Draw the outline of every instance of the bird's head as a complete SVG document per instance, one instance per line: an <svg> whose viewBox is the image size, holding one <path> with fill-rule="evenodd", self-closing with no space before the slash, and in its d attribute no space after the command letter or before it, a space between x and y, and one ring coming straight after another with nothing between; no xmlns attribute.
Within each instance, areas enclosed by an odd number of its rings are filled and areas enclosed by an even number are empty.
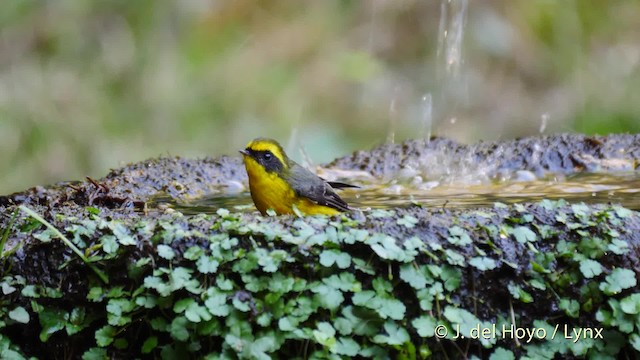
<svg viewBox="0 0 640 360"><path fill-rule="evenodd" d="M239 150L243 157L245 164L249 162L254 162L263 167L265 171L272 172L281 173L289 168L289 159L279 143L273 139L263 138L258 138L251 141L244 150Z"/></svg>

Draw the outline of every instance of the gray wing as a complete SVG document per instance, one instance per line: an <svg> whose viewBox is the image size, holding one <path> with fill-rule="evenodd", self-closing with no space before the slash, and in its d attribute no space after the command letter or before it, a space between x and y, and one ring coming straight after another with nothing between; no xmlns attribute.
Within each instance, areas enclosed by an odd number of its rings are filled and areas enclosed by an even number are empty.
<svg viewBox="0 0 640 360"><path fill-rule="evenodd" d="M299 165L296 164L290 167L290 171L289 178L287 179L295 190L297 195L307 198L318 204L334 208L340 211L348 211L349 209L348 204L338 196L330 185L319 177L308 170Z"/></svg>

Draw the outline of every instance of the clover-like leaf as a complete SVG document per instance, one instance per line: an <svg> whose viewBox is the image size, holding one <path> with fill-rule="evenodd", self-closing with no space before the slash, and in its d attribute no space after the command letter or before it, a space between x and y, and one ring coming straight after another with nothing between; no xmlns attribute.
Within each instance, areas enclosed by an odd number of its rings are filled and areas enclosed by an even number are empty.
<svg viewBox="0 0 640 360"><path fill-rule="evenodd" d="M173 259L175 257L175 253L173 249L169 246L164 244L161 244L157 245L157 251L159 256L164 259L169 260Z"/></svg>
<svg viewBox="0 0 640 360"><path fill-rule="evenodd" d="M411 263L401 265L400 270L400 278L411 286L415 289L420 289L424 288L427 284L431 284L434 280L427 268L427 267L423 265L418 267L412 263Z"/></svg>
<svg viewBox="0 0 640 360"><path fill-rule="evenodd" d="M466 230L459 226L452 226L448 231L450 236L447 239L447 241L454 245L461 246L465 246L471 244L472 242L471 238Z"/></svg>
<svg viewBox="0 0 640 360"><path fill-rule="evenodd" d="M331 249L333 250L325 250L321 253L319 258L320 264L326 267L329 267L335 264L339 269L345 269L349 267L351 263L351 256L347 253Z"/></svg>
<svg viewBox="0 0 640 360"><path fill-rule="evenodd" d="M9 318L19 323L27 324L30 320L30 317L28 312L26 311L24 307L20 306L19 306L11 310L8 314Z"/></svg>
<svg viewBox="0 0 640 360"><path fill-rule="evenodd" d="M635 315L640 313L640 293L635 293L623 298L620 302L620 308L624 313L629 314Z"/></svg>
<svg viewBox="0 0 640 360"><path fill-rule="evenodd" d="M491 258L483 256L481 257L475 257L470 260L469 259L469 264L473 266L479 270L483 271L495 269L497 265L495 260Z"/></svg>
<svg viewBox="0 0 640 360"><path fill-rule="evenodd" d="M173 338L180 341L184 341L188 340L189 336L189 330L187 329L187 325L189 322L186 317L182 316L178 316L173 319L170 326L170 333Z"/></svg>
<svg viewBox="0 0 640 360"><path fill-rule="evenodd" d="M419 336L424 337L433 337L435 333L435 329L437 321L433 316L427 315L423 315L414 319L411 323L416 330Z"/></svg>
<svg viewBox="0 0 640 360"><path fill-rule="evenodd" d="M511 232L515 238L517 242L521 243L534 242L537 240L537 235L530 228L522 226L519 226L511 230Z"/></svg>
<svg viewBox="0 0 640 360"><path fill-rule="evenodd" d="M601 274L603 271L602 265L598 262L594 260L590 259L584 259L579 262L579 267L582 274L587 278L592 278Z"/></svg>
<svg viewBox="0 0 640 360"><path fill-rule="evenodd" d="M623 268L615 268L610 274L606 276L605 281L601 282L599 287L604 293L608 295L612 295L621 292L622 290L636 286L637 282L635 275L635 273L631 270Z"/></svg>
<svg viewBox="0 0 640 360"><path fill-rule="evenodd" d="M148 354L156 348L158 344L158 340L157 336L149 336L144 342L142 346L141 351L143 354Z"/></svg>
<svg viewBox="0 0 640 360"><path fill-rule="evenodd" d="M96 342L98 346L105 347L111 344L114 340L117 331L115 327L107 325L95 331L95 336Z"/></svg>
<svg viewBox="0 0 640 360"><path fill-rule="evenodd" d="M375 343L393 345L401 345L410 340L409 334L404 327L400 327L394 322L389 321L384 324L384 330L387 334L381 334L374 336L373 340Z"/></svg>

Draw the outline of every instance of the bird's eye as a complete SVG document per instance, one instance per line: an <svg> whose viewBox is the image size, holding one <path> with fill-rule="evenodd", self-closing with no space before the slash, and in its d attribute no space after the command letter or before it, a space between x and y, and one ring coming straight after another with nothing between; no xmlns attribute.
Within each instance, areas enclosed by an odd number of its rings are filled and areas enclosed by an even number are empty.
<svg viewBox="0 0 640 360"><path fill-rule="evenodd" d="M264 156L265 160L271 160L272 156L273 155L269 152L265 153Z"/></svg>

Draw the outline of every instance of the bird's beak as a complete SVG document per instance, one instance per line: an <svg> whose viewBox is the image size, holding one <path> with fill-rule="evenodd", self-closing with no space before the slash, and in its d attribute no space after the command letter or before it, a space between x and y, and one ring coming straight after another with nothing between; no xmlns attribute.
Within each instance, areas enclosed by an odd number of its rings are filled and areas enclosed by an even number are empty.
<svg viewBox="0 0 640 360"><path fill-rule="evenodd" d="M244 156L248 156L250 155L248 151L246 150L239 150L240 153Z"/></svg>

